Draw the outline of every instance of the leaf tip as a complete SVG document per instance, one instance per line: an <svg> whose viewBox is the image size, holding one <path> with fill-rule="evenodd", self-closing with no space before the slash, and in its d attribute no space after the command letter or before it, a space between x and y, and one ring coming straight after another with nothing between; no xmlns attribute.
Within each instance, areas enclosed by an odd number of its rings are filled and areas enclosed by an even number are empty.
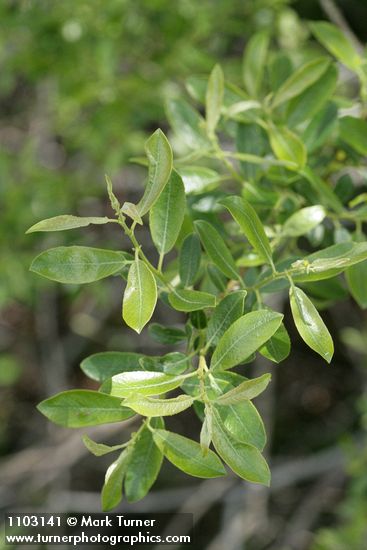
<svg viewBox="0 0 367 550"><path fill-rule="evenodd" d="M265 480L267 481L264 481L263 485L267 487L270 487L271 483L271 477L269 473L269 477Z"/></svg>
<svg viewBox="0 0 367 550"><path fill-rule="evenodd" d="M44 416L48 418L48 416L46 412L47 410L47 406L46 404L48 400L47 399L42 401L36 405L36 409Z"/></svg>
<svg viewBox="0 0 367 550"><path fill-rule="evenodd" d="M324 356L324 358L328 364L332 364L331 363L333 356L333 350L332 352L328 352L324 353L323 358Z"/></svg>

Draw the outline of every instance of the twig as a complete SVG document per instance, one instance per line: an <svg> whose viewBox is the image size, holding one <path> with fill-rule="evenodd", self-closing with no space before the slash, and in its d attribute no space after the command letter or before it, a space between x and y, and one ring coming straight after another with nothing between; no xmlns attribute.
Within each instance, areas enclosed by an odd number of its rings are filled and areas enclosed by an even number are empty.
<svg viewBox="0 0 367 550"><path fill-rule="evenodd" d="M232 516L228 517L221 530L206 548L206 550L222 550L224 547L227 550L242 550L244 541L248 539L253 534L260 530L264 530L267 523L267 516L266 512L268 499L270 492L266 487L258 485L247 485L241 484L242 502L238 502L237 511L235 511L236 498L234 496L238 497L239 487L232 491L231 501L233 504Z"/></svg>
<svg viewBox="0 0 367 550"><path fill-rule="evenodd" d="M340 489L346 478L339 470L335 470L318 480L312 487L287 523L285 531L281 536L280 540L276 540L272 549L276 550L279 548L286 550L306 550L309 546L312 538L311 529L320 515L325 509L329 509L338 497Z"/></svg>

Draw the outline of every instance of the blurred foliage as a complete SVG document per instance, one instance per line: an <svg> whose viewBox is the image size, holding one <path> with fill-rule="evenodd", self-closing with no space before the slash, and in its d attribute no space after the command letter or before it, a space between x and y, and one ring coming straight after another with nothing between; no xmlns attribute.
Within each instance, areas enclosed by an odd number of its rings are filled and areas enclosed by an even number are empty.
<svg viewBox="0 0 367 550"><path fill-rule="evenodd" d="M317 530L311 550L359 550L365 547L367 536L367 447L361 442L354 443L349 439L345 442L344 447L348 460L347 472L349 477L344 497L337 507L333 519L333 526ZM355 354L362 373L366 379L367 357L367 347L366 332L363 326L360 330L350 327L346 327L341 334L344 344ZM355 405L359 416L359 422L362 437L366 437L367 429L367 388L364 386L362 395Z"/></svg>
<svg viewBox="0 0 367 550"><path fill-rule="evenodd" d="M356 445L349 442L346 448L346 452L348 457L348 474L349 478L344 497L337 507L333 519L333 526L319 529L316 533L311 550L360 550L365 547L367 536L367 525L366 521L367 511L367 451L366 446ZM361 413L361 422L364 432L366 432L367 426L367 397L365 396L359 400L359 408Z"/></svg>
<svg viewBox="0 0 367 550"><path fill-rule="evenodd" d="M4 212L0 224L1 244L0 305L11 299L29 300L32 282L25 274L29 259L25 251L30 243L22 238L24 230L34 219L71 210L84 196L99 195L103 190L102 177L105 172L116 174L129 156L141 151L146 129L157 126L163 117L163 97L173 83L192 73L208 72L216 59L230 56L241 50L249 34L258 28L272 28L289 0L216 1L214 10L212 1L179 0L173 4L170 0L112 0L107 3L100 0L73 2L6 0L0 4L0 64L2 77L0 84L0 162L1 200ZM89 202L84 208L99 208Z"/></svg>

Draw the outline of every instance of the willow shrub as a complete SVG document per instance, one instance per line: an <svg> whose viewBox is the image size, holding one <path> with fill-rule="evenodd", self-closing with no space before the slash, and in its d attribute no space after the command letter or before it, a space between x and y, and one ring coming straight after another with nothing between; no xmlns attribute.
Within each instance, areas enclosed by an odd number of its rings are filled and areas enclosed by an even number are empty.
<svg viewBox="0 0 367 550"><path fill-rule="evenodd" d="M184 329L150 323L149 334L161 344L179 345L180 351L152 357L137 353L115 352L98 353L85 359L80 366L86 375L102 384L99 391L79 390L64 391L40 403L39 410L55 424L75 428L122 421L139 414L143 423L128 441L112 447L84 438L85 446L97 456L116 451L118 456L107 471L102 492L102 505L105 510L113 509L122 498L122 485L128 501L143 499L157 477L164 457L186 474L207 479L226 475L225 464L244 480L269 485L271 474L262 453L266 442L265 428L252 400L267 388L271 377L270 373L251 380L232 369L252 361L257 352L277 364L289 355L291 344L281 313L267 306L269 294L288 292L295 327L306 344L329 364L333 356L333 340L318 310L346 297L349 291L362 308L367 306L367 245L363 232L363 222L367 220L367 195L359 185L364 158L367 154L367 125L365 121L366 79L365 62L338 29L328 23L313 23L312 31L327 52L355 73L360 82L360 97L351 100L337 87L338 65L326 52L294 68L287 57L269 51L269 37L261 32L252 37L245 51L243 65L243 89L225 81L220 65L215 66L208 79L190 78L187 85L192 102L179 98L168 102L167 113L176 143L185 148L185 155L174 160L171 145L160 129L146 141L145 158L137 160L147 166L148 175L143 195L137 204L126 202L121 205L108 178L107 189L115 217L78 217L67 215L40 221L28 232L66 230L96 224L116 223L132 242L129 251L117 251L78 246L59 247L45 251L35 258L30 270L56 282L82 285L115 275L126 281L122 304L123 321L139 334L152 318L158 298L167 306L188 315ZM199 443L166 428L166 418L193 407L202 424ZM157 262L147 258L139 239L139 226L148 225L157 253ZM205 119L197 106L204 105ZM353 117L346 113L353 106Z"/></svg>

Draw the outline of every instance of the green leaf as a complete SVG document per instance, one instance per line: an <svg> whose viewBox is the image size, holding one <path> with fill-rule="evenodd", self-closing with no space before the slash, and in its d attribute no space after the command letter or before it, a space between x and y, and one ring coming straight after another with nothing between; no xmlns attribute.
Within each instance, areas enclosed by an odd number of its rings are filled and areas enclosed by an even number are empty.
<svg viewBox="0 0 367 550"><path fill-rule="evenodd" d="M123 397L130 397L131 394L138 393L145 395L158 395L169 391L178 387L185 380L186 376L171 376L161 372L141 371L133 371L131 372L126 372L113 376L111 380L110 392L112 396Z"/></svg>
<svg viewBox="0 0 367 550"><path fill-rule="evenodd" d="M205 96L207 88L207 78L203 75L192 75L185 79L185 86L189 94L194 101L205 105Z"/></svg>
<svg viewBox="0 0 367 550"><path fill-rule="evenodd" d="M121 206L119 201L115 195L113 191L113 185L111 180L109 176L106 175L105 177L107 188L108 195L112 209L113 209L118 216L120 209Z"/></svg>
<svg viewBox="0 0 367 550"><path fill-rule="evenodd" d="M245 291L236 291L224 297L215 309L212 316L209 321L207 328L207 347L217 344L219 340L230 326L239 318L243 315L244 302L247 292Z"/></svg>
<svg viewBox="0 0 367 550"><path fill-rule="evenodd" d="M339 301L344 300L348 298L348 291L343 282L339 276L323 281L312 282L308 282L304 287L304 289L308 295L313 297L320 303L330 303Z"/></svg>
<svg viewBox="0 0 367 550"><path fill-rule="evenodd" d="M210 406L206 405L204 411L205 411L205 415L204 419L200 433L200 445L202 449L204 457L208 452L212 438L212 411Z"/></svg>
<svg viewBox="0 0 367 550"><path fill-rule="evenodd" d="M119 272L127 264L126 253L122 252L79 246L53 248L43 252L34 259L30 267L30 270L44 277L57 282L71 284L80 284L92 282L99 280Z"/></svg>
<svg viewBox="0 0 367 550"><path fill-rule="evenodd" d="M290 169L304 168L307 160L307 153L304 145L298 136L285 127L280 128L272 126L268 131L271 147L276 157L280 160L292 163L287 167Z"/></svg>
<svg viewBox="0 0 367 550"><path fill-rule="evenodd" d="M353 297L358 304L362 309L367 309L367 261L364 261L350 267L346 271L346 278L350 292Z"/></svg>
<svg viewBox="0 0 367 550"><path fill-rule="evenodd" d="M127 325L132 328L139 334L152 316L157 302L157 288L155 279L150 270L144 262L140 260L135 260L131 265L129 270L126 289L125 290L123 301L122 316Z"/></svg>
<svg viewBox="0 0 367 550"><path fill-rule="evenodd" d="M293 237L297 237L303 235L318 226L323 221L326 216L326 212L323 206L319 205L312 206L303 208L296 212L287 219L284 224L282 230L283 235Z"/></svg>
<svg viewBox="0 0 367 550"><path fill-rule="evenodd" d="M238 152L250 155L250 157L257 157L261 158L264 156L267 149L267 137L263 129L257 123L237 123L236 142L236 147ZM249 162L242 161L240 164L242 173L247 180L254 180L260 170L260 166Z"/></svg>
<svg viewBox="0 0 367 550"><path fill-rule="evenodd" d="M54 231L67 230L76 228L85 227L91 224L99 225L108 223L110 221L108 217L79 217L71 215L60 215L58 216L42 220L29 228L26 232L27 234L35 232L47 232Z"/></svg>
<svg viewBox="0 0 367 550"><path fill-rule="evenodd" d="M173 170L169 180L157 201L150 211L150 229L153 241L159 253L165 254L171 250L175 244L181 229L184 218L186 205L185 189L181 178L178 173Z"/></svg>
<svg viewBox="0 0 367 550"><path fill-rule="evenodd" d="M244 377L236 373L228 371L217 371L214 373L209 373L207 377L205 377L204 381L206 392L210 400L214 400L223 393L232 389L237 385L246 380ZM188 394L199 399L202 397L202 391L200 379L197 377L189 377L184 382L180 388Z"/></svg>
<svg viewBox="0 0 367 550"><path fill-rule="evenodd" d="M209 307L215 307L216 303L216 297L212 294L204 292L192 290L176 290L169 295L169 301L172 307L177 310L187 312L199 310Z"/></svg>
<svg viewBox="0 0 367 550"><path fill-rule="evenodd" d="M319 354L330 364L334 351L333 341L328 330L314 305L304 292L300 289L292 286L290 289L290 302L293 318L299 334L309 347Z"/></svg>
<svg viewBox="0 0 367 550"><path fill-rule="evenodd" d="M186 340L187 338L185 331L174 327L168 327L161 325L157 323L151 323L148 329L151 336L154 340L162 344L175 344Z"/></svg>
<svg viewBox="0 0 367 550"><path fill-rule="evenodd" d="M266 435L264 425L256 408L249 400L243 400L242 402L230 405L222 404L216 408L221 417L224 426L229 433L238 441L254 446L262 451L266 443ZM244 377L232 372L224 371L217 371L213 374L209 374L205 381L205 386L208 397L211 401L215 402L221 395L234 389L247 380ZM202 391L199 382L194 378L190 378L182 385L182 389L187 393L197 398L194 404L195 409L201 405L199 401Z"/></svg>
<svg viewBox="0 0 367 550"><path fill-rule="evenodd" d="M218 185L221 180L221 176L215 171L210 168L199 166L179 166L177 170L183 181L186 194L199 194L213 189L218 186Z"/></svg>
<svg viewBox="0 0 367 550"><path fill-rule="evenodd" d="M98 456L103 456L114 451L119 450L125 446L125 444L122 444L111 446L95 442L86 435L84 435L82 439L85 446L93 455Z"/></svg>
<svg viewBox="0 0 367 550"><path fill-rule="evenodd" d="M108 511L116 507L122 499L122 487L123 481L127 468L130 454L129 450L124 450L121 454L109 467L106 472L104 485L102 489L101 499L102 501L102 507L103 511Z"/></svg>
<svg viewBox="0 0 367 550"><path fill-rule="evenodd" d="M86 358L81 362L80 366L83 372L90 378L99 382L103 382L108 379L117 374L128 371L135 371L141 369L139 361L143 356L142 354L130 352L102 352L94 354Z"/></svg>
<svg viewBox="0 0 367 550"><path fill-rule="evenodd" d="M167 102L166 108L168 120L174 131L185 144L185 145L191 149L208 149L210 145L204 133L205 121L195 109L187 102L181 99L172 99Z"/></svg>
<svg viewBox="0 0 367 550"><path fill-rule="evenodd" d="M125 214L127 216L140 225L144 225L142 220L137 206L133 203L129 202L125 202L122 206L121 209L121 213Z"/></svg>
<svg viewBox="0 0 367 550"><path fill-rule="evenodd" d="M211 370L219 369L224 370L229 369L239 364L263 345L276 331L279 327L284 315L271 311L263 310L259 310L248 313L233 323L220 339L212 357L211 364Z"/></svg>
<svg viewBox="0 0 367 550"><path fill-rule="evenodd" d="M134 413L130 410L121 406L121 400L99 392L88 390L71 390L59 393L41 402L37 407L40 412L50 420L56 424L71 428L77 428L87 426L93 426L108 423L119 422L131 417Z"/></svg>
<svg viewBox="0 0 367 550"><path fill-rule="evenodd" d="M163 372L166 374L174 375L183 373L190 365L190 360L187 355L179 352L172 352L163 356L153 357L143 356L140 363L144 370L151 371L159 372Z"/></svg>
<svg viewBox="0 0 367 550"><path fill-rule="evenodd" d="M225 113L226 117L232 118L236 121L238 119L237 115L244 113L248 111L257 110L261 109L261 103L257 101L253 100L245 100L234 103L225 109Z"/></svg>
<svg viewBox="0 0 367 550"><path fill-rule="evenodd" d="M208 276L211 282L214 286L215 288L221 292L225 292L225 291L227 287L227 279L219 269L214 265L208 264L207 269Z"/></svg>
<svg viewBox="0 0 367 550"><path fill-rule="evenodd" d="M273 107L276 107L289 100L300 95L304 91L321 78L328 68L330 64L330 59L322 57L320 58L314 59L306 63L300 67L294 72L291 75L278 90L275 94L272 103Z"/></svg>
<svg viewBox="0 0 367 550"><path fill-rule="evenodd" d="M267 463L257 448L247 445L236 440L228 433L218 412L214 410L213 421L213 443L215 448L219 455L237 475L244 479L249 481L266 485L270 485L270 472Z"/></svg>
<svg viewBox="0 0 367 550"><path fill-rule="evenodd" d="M216 408L222 421L224 427L231 436L236 440L242 443L253 446L262 451L266 443L266 434L263 422L256 408L251 401L247 400L240 403L229 405L221 405Z"/></svg>
<svg viewBox="0 0 367 550"><path fill-rule="evenodd" d="M199 220L194 222L194 223L206 252L214 264L221 270L223 274L230 278L238 279L239 275L235 262L231 253L229 250L227 245L217 230L209 223L203 220Z"/></svg>
<svg viewBox="0 0 367 550"><path fill-rule="evenodd" d="M330 206L335 212L340 213L343 211L343 206L341 202L330 186L328 182L325 181L320 177L308 166L299 171L299 174L307 180L311 185L311 186L321 199L321 202L327 206Z"/></svg>
<svg viewBox="0 0 367 550"><path fill-rule="evenodd" d="M349 116L344 116L339 121L339 131L341 139L344 141L359 153L365 157L367 154L367 122L362 119Z"/></svg>
<svg viewBox="0 0 367 550"><path fill-rule="evenodd" d="M166 458L179 469L192 476L203 478L213 478L222 476L226 474L225 470L219 459L214 452L209 450L204 457L201 447L198 443L180 435L164 430L155 430L153 433L154 440L163 453Z"/></svg>
<svg viewBox="0 0 367 550"><path fill-rule="evenodd" d="M335 66L331 65L322 76L322 77L300 95L289 102L286 116L288 126L295 126L314 117L332 96L335 90L337 84L338 72Z"/></svg>
<svg viewBox="0 0 367 550"><path fill-rule="evenodd" d="M316 281L331 278L340 273L349 267L367 259L367 242L356 243L348 241L336 244L311 254L296 262L292 263L291 267L297 270L296 273L292 273L292 278L298 282L303 282Z"/></svg>
<svg viewBox="0 0 367 550"><path fill-rule="evenodd" d="M357 70L361 67L362 60L355 49L353 45L341 30L331 23L321 21L319 22L314 22L310 23L311 30L321 44L333 55L346 66L353 70Z"/></svg>
<svg viewBox="0 0 367 550"><path fill-rule="evenodd" d="M264 260L271 265L273 265L272 254L270 244L265 232L262 224L254 208L245 200L237 196L230 196L217 202L227 208L235 220L239 225L250 243Z"/></svg>
<svg viewBox="0 0 367 550"><path fill-rule="evenodd" d="M224 91L224 80L223 71L218 63L213 69L210 75L206 92L206 120L207 132L209 136L213 135L219 120L222 106Z"/></svg>
<svg viewBox="0 0 367 550"><path fill-rule="evenodd" d="M323 109L314 116L303 133L302 139L309 153L311 153L323 145L332 133L337 124L337 115L338 111L336 105L333 103L328 103Z"/></svg>
<svg viewBox="0 0 367 550"><path fill-rule="evenodd" d="M257 98L261 88L264 72L269 43L269 35L264 32L258 32L249 41L244 52L243 63L243 81L248 92L251 96Z"/></svg>
<svg viewBox="0 0 367 550"><path fill-rule="evenodd" d="M145 497L154 483L160 471L163 459L163 455L161 451L154 442L152 434L148 427L144 426L139 432L134 441L132 450L129 458L128 467L125 477L124 486L127 500L130 502L135 502L140 500ZM151 420L152 427L160 428L164 427L163 421L159 418Z"/></svg>
<svg viewBox="0 0 367 550"><path fill-rule="evenodd" d="M186 395L182 395L169 399L162 399L142 396L138 394L129 397L129 398L123 401L123 406L130 408L139 414L148 417L171 416L180 413L193 405L194 399L191 397Z"/></svg>
<svg viewBox="0 0 367 550"><path fill-rule="evenodd" d="M202 330L206 328L207 324L207 320L205 312L201 310L197 310L199 311L195 311L191 312L189 316L190 324L194 327L200 330Z"/></svg>
<svg viewBox="0 0 367 550"><path fill-rule="evenodd" d="M257 378L251 380L247 380L239 385L235 388L227 392L219 397L215 402L219 405L230 405L240 403L246 400L250 400L254 398L264 391L269 383L271 378L271 374L265 374Z"/></svg>
<svg viewBox="0 0 367 550"><path fill-rule="evenodd" d="M287 331L283 323L282 323L278 329L270 339L266 343L263 347L259 349L260 354L272 361L278 363L282 361L288 356L290 352L291 344L289 336Z"/></svg>
<svg viewBox="0 0 367 550"><path fill-rule="evenodd" d="M279 89L280 87L292 73L294 69L293 65L290 59L289 55L282 51L272 52L272 56L270 60L267 68L269 85L270 89L275 91Z"/></svg>
<svg viewBox="0 0 367 550"><path fill-rule="evenodd" d="M237 261L237 265L241 267L255 267L259 266L263 264L263 260L261 256L257 253L253 251L246 251Z"/></svg>
<svg viewBox="0 0 367 550"><path fill-rule="evenodd" d="M181 283L185 286L190 286L194 283L200 266L201 256L201 250L199 237L194 234L188 234L182 244L179 259L179 272Z"/></svg>
<svg viewBox="0 0 367 550"><path fill-rule="evenodd" d="M158 128L146 142L145 149L148 160L149 168L149 174L147 183L144 194L137 206L138 211L141 217L150 210L162 192L169 179L171 173L173 161L172 149L166 137L162 131Z"/></svg>

